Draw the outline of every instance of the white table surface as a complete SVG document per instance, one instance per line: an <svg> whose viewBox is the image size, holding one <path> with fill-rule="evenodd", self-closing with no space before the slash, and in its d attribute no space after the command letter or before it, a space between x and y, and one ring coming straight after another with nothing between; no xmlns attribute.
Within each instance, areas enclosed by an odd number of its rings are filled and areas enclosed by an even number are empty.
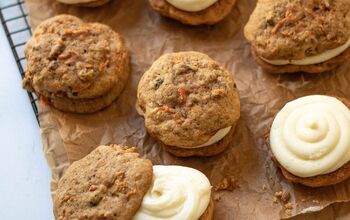
<svg viewBox="0 0 350 220"><path fill-rule="evenodd" d="M0 220L47 220L54 219L52 212L52 204L50 192L50 182L51 174L43 153L40 138L40 130L28 98L27 93L21 88L21 78L3 30L0 26L0 130L0 137L1 141L0 148Z"/></svg>

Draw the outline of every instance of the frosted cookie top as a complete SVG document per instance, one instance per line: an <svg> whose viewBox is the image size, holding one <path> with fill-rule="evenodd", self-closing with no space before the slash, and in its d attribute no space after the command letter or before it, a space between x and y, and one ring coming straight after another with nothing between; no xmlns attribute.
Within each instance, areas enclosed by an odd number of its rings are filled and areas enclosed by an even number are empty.
<svg viewBox="0 0 350 220"><path fill-rule="evenodd" d="M209 181L205 175L199 171L193 168L178 166L169 166L157 165L153 167L153 179L151 187L145 196L144 196L142 204L139 210L133 219L136 220L158 220L162 219L171 220L179 219L196 220L200 218L207 208L210 202L211 194L211 186Z"/></svg>
<svg viewBox="0 0 350 220"><path fill-rule="evenodd" d="M303 97L287 103L276 116L273 122L270 133L270 144L273 155L277 160L286 170L295 175L301 177L310 177L330 173L338 169L350 160L350 111L341 101L333 97L317 95Z"/></svg>

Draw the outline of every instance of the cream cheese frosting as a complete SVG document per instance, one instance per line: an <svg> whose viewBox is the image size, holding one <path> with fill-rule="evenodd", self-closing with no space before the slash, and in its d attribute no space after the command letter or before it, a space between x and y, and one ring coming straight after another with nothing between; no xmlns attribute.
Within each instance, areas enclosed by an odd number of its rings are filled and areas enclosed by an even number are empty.
<svg viewBox="0 0 350 220"><path fill-rule="evenodd" d="M165 0L169 3L175 7L184 11L193 12L195 12L203 10L209 7L218 1L219 0Z"/></svg>
<svg viewBox="0 0 350 220"><path fill-rule="evenodd" d="M211 196L211 186L209 181L205 175L196 169L180 166L173 166L155 165L153 168L153 180L150 189L144 197L140 208L132 220L198 220L207 208L210 202Z"/></svg>
<svg viewBox="0 0 350 220"><path fill-rule="evenodd" d="M350 110L339 100L332 97L320 95L312 95L303 97L287 103L276 116L273 122L270 132L270 144L273 155L282 166L291 173L300 177L310 177L330 173L338 169L350 160Z"/></svg>
<svg viewBox="0 0 350 220"><path fill-rule="evenodd" d="M299 60L282 60L284 59L276 60L270 60L260 56L260 58L266 62L271 64L274 65L286 65L290 64L295 65L307 65L318 64L329 60L339 55L344 52L344 51L350 47L350 38L345 44L336 48L329 50L326 51L320 54L314 56L310 56Z"/></svg>
<svg viewBox="0 0 350 220"><path fill-rule="evenodd" d="M60 2L67 4L76 4L83 3L87 3L92 2L97 0L57 0Z"/></svg>
<svg viewBox="0 0 350 220"><path fill-rule="evenodd" d="M190 148L199 148L209 146L218 142L222 139L228 134L232 127L233 126L230 126L219 130L206 142L200 145L192 147Z"/></svg>

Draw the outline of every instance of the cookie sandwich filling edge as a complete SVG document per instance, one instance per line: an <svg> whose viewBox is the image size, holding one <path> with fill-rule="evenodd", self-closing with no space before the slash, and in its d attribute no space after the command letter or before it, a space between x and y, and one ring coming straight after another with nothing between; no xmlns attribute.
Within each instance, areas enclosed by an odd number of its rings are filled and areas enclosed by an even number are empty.
<svg viewBox="0 0 350 220"><path fill-rule="evenodd" d="M333 49L328 50L320 54L303 58L304 59L295 60L291 59L291 60L278 59L274 60L267 59L261 56L259 56L262 60L270 64L278 66L281 65L290 65L288 64L295 65L301 65L299 66L317 64L325 62L335 57L336 57L342 53L350 47L350 37L349 40L344 44L340 46Z"/></svg>
<svg viewBox="0 0 350 220"><path fill-rule="evenodd" d="M191 12L196 12L201 11L208 8L217 2L219 0L166 0L168 3L177 8L184 11Z"/></svg>

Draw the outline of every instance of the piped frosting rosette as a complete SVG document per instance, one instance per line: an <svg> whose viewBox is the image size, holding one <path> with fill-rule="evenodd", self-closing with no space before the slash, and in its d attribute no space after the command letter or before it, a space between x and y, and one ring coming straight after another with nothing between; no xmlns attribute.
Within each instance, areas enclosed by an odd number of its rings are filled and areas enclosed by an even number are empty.
<svg viewBox="0 0 350 220"><path fill-rule="evenodd" d="M209 181L205 175L199 171L191 168L179 166L169 166L155 165L153 168L153 181L148 193L144 196L142 204L137 214L135 215L134 220L183 220L198 220L207 208L209 204L211 196L211 186Z"/></svg>
<svg viewBox="0 0 350 220"><path fill-rule="evenodd" d="M341 101L333 97L318 95L313 95L297 99L286 104L276 116L273 122L270 132L270 144L272 152L277 161L288 171L293 174L300 177L310 177L330 173L338 169L350 160L350 111Z"/></svg>

